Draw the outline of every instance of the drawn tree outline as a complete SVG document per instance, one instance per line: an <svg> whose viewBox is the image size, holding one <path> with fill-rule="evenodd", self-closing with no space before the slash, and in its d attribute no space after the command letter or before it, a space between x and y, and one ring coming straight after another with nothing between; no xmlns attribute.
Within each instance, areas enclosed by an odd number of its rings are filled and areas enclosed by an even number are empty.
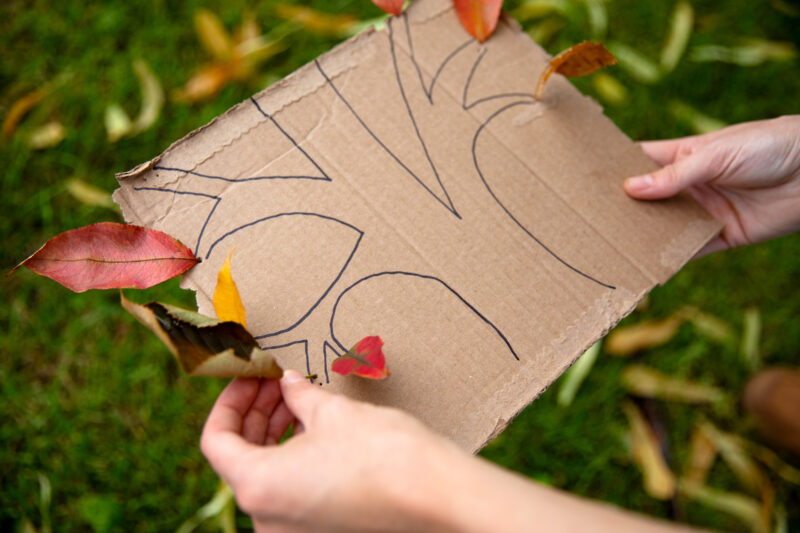
<svg viewBox="0 0 800 533"><path fill-rule="evenodd" d="M477 149L482 134L491 123L512 109L535 105L533 94L524 92L504 92L470 100L470 86L490 48L471 39L463 41L444 57L427 83L415 56L412 27L405 12L401 17L388 19L386 32L397 89L408 116L408 120L437 185L428 184L405 163L401 154L397 155L370 126L370 117L364 118L340 90L328 74L319 60L314 60L314 65L327 86L355 120L372 139L419 187L417 191L434 200L433 208L446 210L459 221L463 218L441 177L435 155L431 154L407 94L411 91L421 91L430 106L435 106L436 85L441 75L454 59L471 50L477 53L463 84L461 107L465 112L482 105L493 103L497 107L475 130L469 149L475 170L475 177L504 214L530 239L560 265L580 277L608 290L615 290L614 286L583 271L566 261L515 217L496 194L483 171ZM349 220L347 214L353 211L344 205L337 214L321 213L304 210L273 212L227 230L208 244L208 229L229 189L217 194L159 186L133 186L134 191L165 193L183 197L197 198L211 206L194 243L195 254L208 260L224 240L243 230L292 217L304 217L317 223L334 225L343 231L352 232L354 245L324 291L305 312L288 326L269 332L256 332L264 350L304 346L307 373L312 374L310 338L296 332L307 318L328 298L334 299L327 331L322 340L315 341L322 359L325 383L331 382L327 367L329 358L341 356L347 349L335 333L334 320L341 301L351 290L368 281L391 276L429 285L452 294L504 342L511 356L519 362L519 357L512 345L500 329L444 280L429 273L390 269L367 273L345 287L336 287L358 252L366 233ZM232 184L239 187L258 182L280 183L305 181L323 188L332 186L333 181L320 163L314 159L276 119L264 111L255 98L250 98L253 110L274 126L315 169L316 173L292 175L269 175L234 178L202 173L192 169L155 165L154 171ZM398 64L397 39L404 39L417 79L406 80Z"/></svg>

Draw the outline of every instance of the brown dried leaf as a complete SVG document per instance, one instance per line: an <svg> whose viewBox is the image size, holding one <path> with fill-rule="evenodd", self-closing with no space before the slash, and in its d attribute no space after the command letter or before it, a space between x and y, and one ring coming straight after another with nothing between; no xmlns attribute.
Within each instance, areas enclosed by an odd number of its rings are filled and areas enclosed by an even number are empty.
<svg viewBox="0 0 800 533"><path fill-rule="evenodd" d="M548 67L540 76L535 93L535 99L539 99L543 91L545 84L551 75L556 72L567 77L580 77L588 75L601 68L616 64L617 60L605 47L602 43L597 43L585 41L567 49L551 59Z"/></svg>
<svg viewBox="0 0 800 533"><path fill-rule="evenodd" d="M277 378L282 377L282 370L268 352L261 350L253 336L240 324L229 321L225 322L185 309L157 302L140 305L129 300L121 294L121 305L140 322L157 335L178 360L183 370L192 375L220 377L230 377L239 376Z"/></svg>

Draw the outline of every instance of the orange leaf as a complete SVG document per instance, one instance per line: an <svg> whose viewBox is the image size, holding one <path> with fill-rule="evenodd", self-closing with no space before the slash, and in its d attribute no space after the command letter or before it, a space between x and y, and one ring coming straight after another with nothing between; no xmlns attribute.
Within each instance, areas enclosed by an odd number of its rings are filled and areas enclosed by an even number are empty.
<svg viewBox="0 0 800 533"><path fill-rule="evenodd" d="M29 93L14 102L4 120L2 128L3 133L6 138L10 138L16 129L18 124L27 112L40 103L46 95L46 91L40 89Z"/></svg>
<svg viewBox="0 0 800 533"><path fill-rule="evenodd" d="M539 98L549 77L555 72L559 73L567 77L580 77L588 75L603 67L616 64L617 60L605 47L602 43L585 41L571 47L552 58L548 67L539 78L535 94L535 100Z"/></svg>
<svg viewBox="0 0 800 533"><path fill-rule="evenodd" d="M76 292L82 292L89 289L128 288L147 288L182 274L199 261L187 247L163 232L132 225L103 222L64 232L50 239L36 252L11 271L11 274L20 267L25 266L36 273L50 278Z"/></svg>
<svg viewBox="0 0 800 533"><path fill-rule="evenodd" d="M196 102L214 95L226 85L233 77L233 69L226 63L212 63L203 68L187 81L183 88L176 90L172 97L177 101L182 102Z"/></svg>
<svg viewBox="0 0 800 533"><path fill-rule="evenodd" d="M378 336L370 336L361 340L348 352L334 361L331 367L333 371L343 375L354 374L361 377L372 379L385 379L390 373L385 361L385 357L382 351L383 340Z"/></svg>
<svg viewBox="0 0 800 533"><path fill-rule="evenodd" d="M374 4L382 10L387 13L397 16L401 14L404 2L404 0L372 0L373 4Z"/></svg>
<svg viewBox="0 0 800 533"><path fill-rule="evenodd" d="M502 0L454 0L454 5L459 18L463 27L482 44L495 30L499 17L502 5Z"/></svg>

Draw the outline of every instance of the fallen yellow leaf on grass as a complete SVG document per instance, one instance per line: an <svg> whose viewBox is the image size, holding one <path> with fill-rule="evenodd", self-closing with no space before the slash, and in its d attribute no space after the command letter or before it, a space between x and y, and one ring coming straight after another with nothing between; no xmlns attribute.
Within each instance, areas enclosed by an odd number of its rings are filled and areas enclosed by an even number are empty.
<svg viewBox="0 0 800 533"><path fill-rule="evenodd" d="M658 440L649 424L639 409L632 402L625 402L622 407L628 419L630 429L629 434L632 457L642 472L645 492L654 498L664 500L672 498L676 488L676 479L666 462L661 450Z"/></svg>
<svg viewBox="0 0 800 533"><path fill-rule="evenodd" d="M641 364L634 364L625 369L621 377L622 386L631 394L642 397L678 401L689 403L716 403L724 401L727 396L718 388L673 377Z"/></svg>
<svg viewBox="0 0 800 533"><path fill-rule="evenodd" d="M651 348L665 343L676 335L683 321L681 317L674 316L661 320L654 320L644 321L630 326L626 326L614 329L607 337L605 343L605 349L607 353L620 356L627 356L644 349Z"/></svg>

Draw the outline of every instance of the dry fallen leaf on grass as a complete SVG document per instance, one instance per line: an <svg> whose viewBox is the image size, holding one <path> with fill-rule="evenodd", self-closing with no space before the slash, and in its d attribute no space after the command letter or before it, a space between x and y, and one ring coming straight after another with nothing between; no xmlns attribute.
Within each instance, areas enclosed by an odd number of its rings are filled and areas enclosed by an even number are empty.
<svg viewBox="0 0 800 533"><path fill-rule="evenodd" d="M305 30L318 35L340 38L354 34L361 25L361 21L355 16L348 14L335 14L325 13L306 6L283 4L277 4L275 8L275 14L279 17L297 24Z"/></svg>
<svg viewBox="0 0 800 533"><path fill-rule="evenodd" d="M82 180L76 179L70 179L65 182L65 188L75 199L84 204L89 206L104 207L118 212L119 209L116 203L112 200L111 193L94 186Z"/></svg>
<svg viewBox="0 0 800 533"><path fill-rule="evenodd" d="M3 122L2 130L5 137L10 138L16 130L19 123L22 119L30 110L41 102L47 94L47 90L39 89L26 94L14 102L11 106Z"/></svg>
<svg viewBox="0 0 800 533"><path fill-rule="evenodd" d="M641 364L632 364L624 370L621 377L621 385L630 393L640 397L653 398L691 403L716 403L723 402L727 397L719 388L673 377Z"/></svg>
<svg viewBox="0 0 800 533"><path fill-rule="evenodd" d="M676 335L683 321L682 317L674 315L662 320L647 320L628 326L619 327L610 332L606 338L605 349L607 353L619 356L628 356L636 352L664 344Z"/></svg>
<svg viewBox="0 0 800 533"><path fill-rule="evenodd" d="M235 32L235 38L230 36L216 15L205 9L200 9L195 16L195 28L200 42L212 57L212 61L200 67L194 75L187 81L183 87L173 92L173 99L180 102L196 102L213 96L230 82L247 80L255 75L258 65L285 49L288 45L280 38L272 39L260 34L259 26L251 14L246 14L241 25Z"/></svg>
<svg viewBox="0 0 800 533"><path fill-rule="evenodd" d="M605 47L602 43L597 43L585 41L567 49L551 59L549 65L540 76L535 93L535 100L539 99L550 76L554 73L559 73L566 77L580 77L588 75L604 67L616 64L617 60Z"/></svg>
<svg viewBox="0 0 800 533"><path fill-rule="evenodd" d="M667 464L660 447L658 440L649 424L639 409L632 402L625 402L622 407L629 421L629 436L632 456L642 472L644 488L647 493L654 498L664 500L672 498L676 488L676 480L674 475Z"/></svg>
<svg viewBox="0 0 800 533"><path fill-rule="evenodd" d="M160 231L132 225L109 222L103 222L64 232L50 239L42 247L12 270L11 274L23 265L38 274L48 277L76 292L82 292L89 289L134 288L144 289L180 275L199 261L189 249L175 239Z"/></svg>

